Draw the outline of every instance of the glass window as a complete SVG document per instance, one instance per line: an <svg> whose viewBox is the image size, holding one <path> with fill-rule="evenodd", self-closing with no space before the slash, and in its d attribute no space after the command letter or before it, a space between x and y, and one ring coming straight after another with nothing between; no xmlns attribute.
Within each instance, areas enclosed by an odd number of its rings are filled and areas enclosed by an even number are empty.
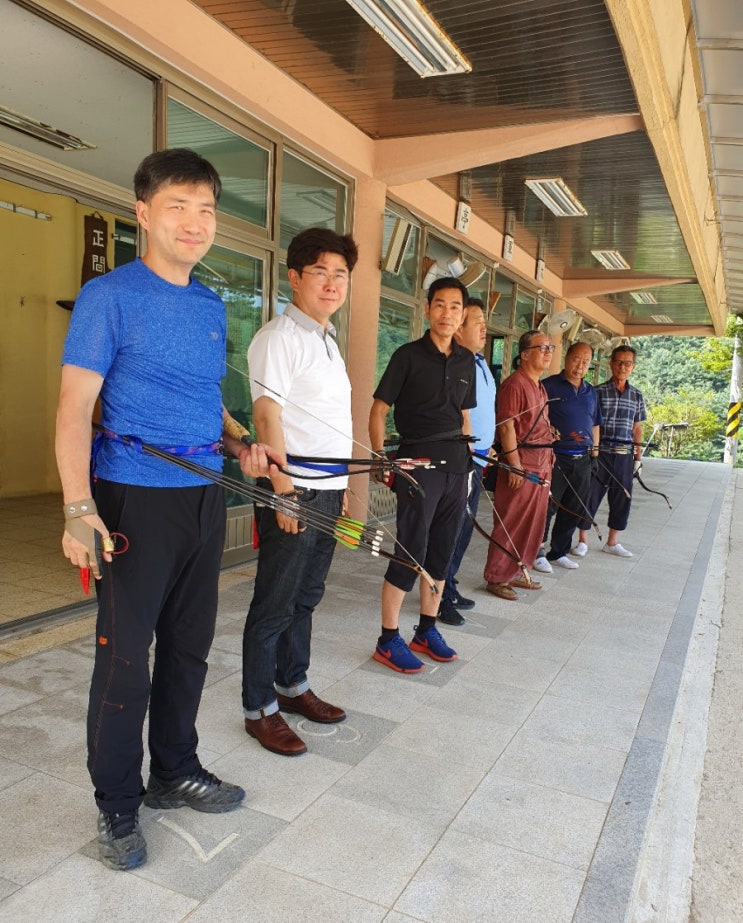
<svg viewBox="0 0 743 923"><path fill-rule="evenodd" d="M128 222L115 219L114 242L114 267L118 267L135 260L137 255L137 226Z"/></svg>
<svg viewBox="0 0 743 923"><path fill-rule="evenodd" d="M496 273L495 280L489 303L493 306L489 318L489 323L502 328L511 328L514 291L515 287L513 281L499 273Z"/></svg>
<svg viewBox="0 0 743 923"><path fill-rule="evenodd" d="M516 307L514 325L518 330L525 331L533 329L535 302L535 296L525 291L518 291L516 302Z"/></svg>
<svg viewBox="0 0 743 923"><path fill-rule="evenodd" d="M173 99L167 99L167 147L186 147L196 151L207 159L219 171L223 189L218 208L220 212L266 229L268 221L268 182L270 163L270 154L268 150L229 130Z"/></svg>
<svg viewBox="0 0 743 923"><path fill-rule="evenodd" d="M379 381L388 364L391 357L395 350L409 341L412 334L412 310L406 306L383 297L380 307L378 332L375 386ZM387 416L386 427L387 437L394 432L394 422L391 413Z"/></svg>
<svg viewBox="0 0 743 923"><path fill-rule="evenodd" d="M411 312L408 307L383 297L380 308L379 321L375 385L379 381L388 364L391 357L395 350L406 343L411 339Z"/></svg>
<svg viewBox="0 0 743 923"><path fill-rule="evenodd" d="M489 365L497 386L499 385L503 377L508 376L508 370L503 374L503 362L505 338L501 336L494 336L490 338L489 349L486 353L488 356Z"/></svg>
<svg viewBox="0 0 743 923"><path fill-rule="evenodd" d="M408 220L387 209L384 216L383 260L389 260L387 269L382 271L382 286L413 296L417 296L419 289L418 262L420 238L420 229Z"/></svg>
<svg viewBox="0 0 743 923"><path fill-rule="evenodd" d="M264 293L264 262L260 259L215 246L193 270L193 275L219 295L225 303L227 311L227 369L222 385L223 402L232 416L253 432L252 407L246 357L247 349L255 333L261 325ZM241 477L236 459L225 459L225 473L234 477ZM228 493L228 506L245 505L245 499Z"/></svg>
<svg viewBox="0 0 743 923"><path fill-rule="evenodd" d="M280 247L285 250L292 238L301 231L313 227L321 227L344 233L347 196L346 186L336 178L285 150L282 165L280 225Z"/></svg>

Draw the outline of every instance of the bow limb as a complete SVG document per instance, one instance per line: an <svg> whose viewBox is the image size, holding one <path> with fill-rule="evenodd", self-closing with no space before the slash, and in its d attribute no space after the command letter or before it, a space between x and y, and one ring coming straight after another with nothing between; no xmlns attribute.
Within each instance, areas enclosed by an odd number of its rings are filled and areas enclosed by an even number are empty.
<svg viewBox="0 0 743 923"><path fill-rule="evenodd" d="M589 522L591 526L595 531L600 542L602 542L603 538L599 527L597 523L594 519L587 505L571 481L561 468L559 469L564 480L580 504L584 511L585 515L582 515L568 508L559 502L550 491L550 501L558 508L580 520Z"/></svg>
<svg viewBox="0 0 743 923"><path fill-rule="evenodd" d="M597 459L599 465L609 476L622 491L625 495L627 499L631 499L631 493L622 483L604 462L599 455Z"/></svg>
<svg viewBox="0 0 743 923"><path fill-rule="evenodd" d="M428 583L430 588L435 595L438 595L438 589L433 579L423 566L407 560L393 553L388 552L381 548L372 553L378 555L390 561L401 565L407 567L412 570Z"/></svg>
<svg viewBox="0 0 743 923"><path fill-rule="evenodd" d="M634 472L633 476L644 490L649 493L659 495L664 499L668 506L668 508L672 510L672 505L667 495L658 490L652 489L647 486L642 479L639 472Z"/></svg>
<svg viewBox="0 0 743 923"><path fill-rule="evenodd" d="M439 589L432 577L428 573L424 567L387 527L385 523L376 516L366 506L366 511L379 528L390 537L393 542L408 556L409 562L388 552L384 552L379 548L381 556L405 565L413 570L421 576L428 583L429 587L434 595L439 595ZM353 497L361 503L360 498L349 486L347 490Z"/></svg>
<svg viewBox="0 0 743 923"><path fill-rule="evenodd" d="M491 536L492 535L482 528L473 514L467 502L466 506L466 512L473 526L488 542L496 547L500 550L519 567L527 583L531 584L531 577L514 542L493 501L486 492L493 511L499 522L507 538L513 549L513 553Z"/></svg>

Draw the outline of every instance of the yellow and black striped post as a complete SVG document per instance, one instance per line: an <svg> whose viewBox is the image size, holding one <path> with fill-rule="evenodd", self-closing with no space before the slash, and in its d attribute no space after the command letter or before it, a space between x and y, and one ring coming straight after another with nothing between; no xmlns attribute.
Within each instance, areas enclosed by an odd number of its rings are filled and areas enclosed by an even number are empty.
<svg viewBox="0 0 743 923"><path fill-rule="evenodd" d="M726 438L737 439L739 431L740 425L741 407L743 406L743 402L738 401L730 403L728 408L725 434Z"/></svg>

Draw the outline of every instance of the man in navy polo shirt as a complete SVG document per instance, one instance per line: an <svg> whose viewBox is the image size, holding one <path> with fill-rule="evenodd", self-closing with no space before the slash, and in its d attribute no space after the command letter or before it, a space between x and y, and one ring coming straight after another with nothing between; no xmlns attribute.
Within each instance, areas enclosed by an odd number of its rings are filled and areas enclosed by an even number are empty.
<svg viewBox="0 0 743 923"><path fill-rule="evenodd" d="M420 580L420 618L409 646L399 635L399 615L403 600L416 583L414 570L392 561L387 569L382 591L382 631L373 657L397 672L418 673L425 667L413 652L424 653L438 662L456 660L456 652L447 645L435 625L441 593L455 546L467 494L468 473L471 465L468 441L461 436L470 434L469 409L475 406L474 354L454 341L454 333L460 328L468 290L455 278L436 279L429 289L425 312L430 328L420 339L404 345L394 352L375 392L368 425L373 451L383 453L386 415L394 404L394 421L401 438L399 456L428 457L442 464L430 469L417 469L414 476L425 492L416 491L407 481L398 477L393 484L397 498L397 555L421 563L434 581L433 589L425 578Z"/></svg>
<svg viewBox="0 0 743 923"><path fill-rule="evenodd" d="M578 342L571 345L566 354L563 371L544 380L543 385L552 402L549 406L550 423L560 434L554 446L555 458L551 486L551 495L564 509L558 508L550 501L547 514L542 550L533 567L540 572L552 572L552 564L568 569L577 569L578 563L569 557L574 531L585 515L590 490L592 469L598 449L599 428L602 420L596 390L583 380L592 360L592 349L587 343ZM545 553L552 517L556 510L556 515L551 537L550 550Z"/></svg>

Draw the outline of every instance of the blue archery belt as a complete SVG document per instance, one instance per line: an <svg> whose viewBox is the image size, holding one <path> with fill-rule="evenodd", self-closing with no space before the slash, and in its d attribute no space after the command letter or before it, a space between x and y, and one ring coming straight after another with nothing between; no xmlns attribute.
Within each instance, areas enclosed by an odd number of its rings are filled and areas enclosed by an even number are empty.
<svg viewBox="0 0 743 923"><path fill-rule="evenodd" d="M221 439L210 444L194 446L176 445L163 445L147 443L157 450L176 456L201 456L223 454L223 444ZM126 445L139 452L143 452L143 440L133 435L120 435L102 427L96 434L93 441L93 458L97 455L103 438Z"/></svg>
<svg viewBox="0 0 743 923"><path fill-rule="evenodd" d="M341 476L349 473L347 464L316 463L305 461L296 461L293 456L287 454L287 463L297 468L322 471L324 473ZM301 477L301 473L297 473L297 477Z"/></svg>

